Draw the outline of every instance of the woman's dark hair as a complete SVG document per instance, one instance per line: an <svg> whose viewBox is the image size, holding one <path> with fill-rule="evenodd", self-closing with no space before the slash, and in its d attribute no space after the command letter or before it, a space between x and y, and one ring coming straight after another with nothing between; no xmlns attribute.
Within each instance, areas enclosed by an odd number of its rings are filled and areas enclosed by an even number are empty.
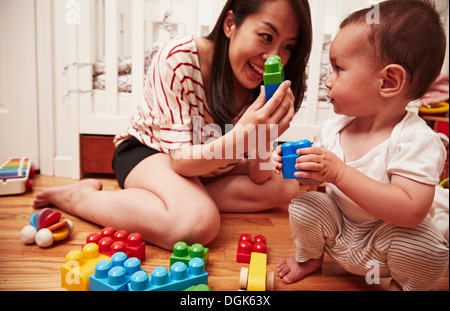
<svg viewBox="0 0 450 311"><path fill-rule="evenodd" d="M250 15L258 13L266 3L274 0L228 0L220 15L216 24L212 31L206 38L214 43L214 52L211 71L210 84L210 98L208 103L212 117L215 123L224 129L225 124L231 124L239 112L235 108L236 99L233 82L232 70L228 55L229 47L229 40L225 35L223 27L227 14L230 10L233 12L233 19L237 28L241 26L245 19ZM312 33L311 16L309 4L307 0L287 0L291 6L294 14L298 23L298 28L299 38L291 54L289 61L285 67L285 79L291 81L291 86L296 100L294 105L297 112L300 107L305 90L305 71L309 58L312 46ZM255 98L259 95L259 87L253 90Z"/></svg>

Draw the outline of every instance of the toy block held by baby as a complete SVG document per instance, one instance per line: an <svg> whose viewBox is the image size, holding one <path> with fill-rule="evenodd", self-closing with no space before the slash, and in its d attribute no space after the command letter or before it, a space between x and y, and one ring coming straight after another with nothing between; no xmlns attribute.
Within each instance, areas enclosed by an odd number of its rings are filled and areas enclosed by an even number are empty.
<svg viewBox="0 0 450 311"><path fill-rule="evenodd" d="M238 244L236 259L236 262L241 263L250 263L251 256L252 252L267 253L267 248L266 239L264 236L260 235L255 236L252 242L252 238L249 234L245 233L241 235Z"/></svg>
<svg viewBox="0 0 450 311"><path fill-rule="evenodd" d="M305 179L303 178L295 177L294 174L296 172L300 172L300 170L297 170L295 167L297 159L300 156L296 153L298 149L306 148L310 148L312 146L310 140L302 140L295 142L291 142L285 143L281 145L282 157L281 155L282 161L282 171L284 179Z"/></svg>

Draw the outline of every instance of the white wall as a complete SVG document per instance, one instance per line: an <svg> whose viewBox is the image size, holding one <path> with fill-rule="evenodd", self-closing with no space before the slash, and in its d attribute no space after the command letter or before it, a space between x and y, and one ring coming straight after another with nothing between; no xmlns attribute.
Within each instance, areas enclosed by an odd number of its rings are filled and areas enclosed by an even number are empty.
<svg viewBox="0 0 450 311"><path fill-rule="evenodd" d="M34 0L17 1L13 0L0 0L0 7L0 163L10 157L30 157L37 168L39 167L37 104L36 53L35 48L36 44L35 31L35 4Z"/></svg>

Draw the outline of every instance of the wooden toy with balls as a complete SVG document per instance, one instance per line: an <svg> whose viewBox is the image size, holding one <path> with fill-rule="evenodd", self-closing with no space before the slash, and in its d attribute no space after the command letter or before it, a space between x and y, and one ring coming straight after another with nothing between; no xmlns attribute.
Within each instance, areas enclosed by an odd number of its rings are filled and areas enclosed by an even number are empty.
<svg viewBox="0 0 450 311"><path fill-rule="evenodd" d="M30 218L30 225L25 226L21 231L20 236L21 240L26 244L31 244L35 243L43 248L51 246L56 241L60 241L65 239L70 235L73 230L73 222L68 219L61 219L61 213L48 208L44 208L39 212L34 213Z"/></svg>

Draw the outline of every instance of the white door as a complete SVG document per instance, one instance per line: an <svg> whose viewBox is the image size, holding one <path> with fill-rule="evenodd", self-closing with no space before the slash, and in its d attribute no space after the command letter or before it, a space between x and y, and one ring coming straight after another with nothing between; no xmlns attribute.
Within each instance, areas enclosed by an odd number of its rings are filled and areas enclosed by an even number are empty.
<svg viewBox="0 0 450 311"><path fill-rule="evenodd" d="M36 52L35 27L35 0L0 0L0 161L10 157L16 157L27 156L31 158L36 168L38 168L38 130Z"/></svg>

